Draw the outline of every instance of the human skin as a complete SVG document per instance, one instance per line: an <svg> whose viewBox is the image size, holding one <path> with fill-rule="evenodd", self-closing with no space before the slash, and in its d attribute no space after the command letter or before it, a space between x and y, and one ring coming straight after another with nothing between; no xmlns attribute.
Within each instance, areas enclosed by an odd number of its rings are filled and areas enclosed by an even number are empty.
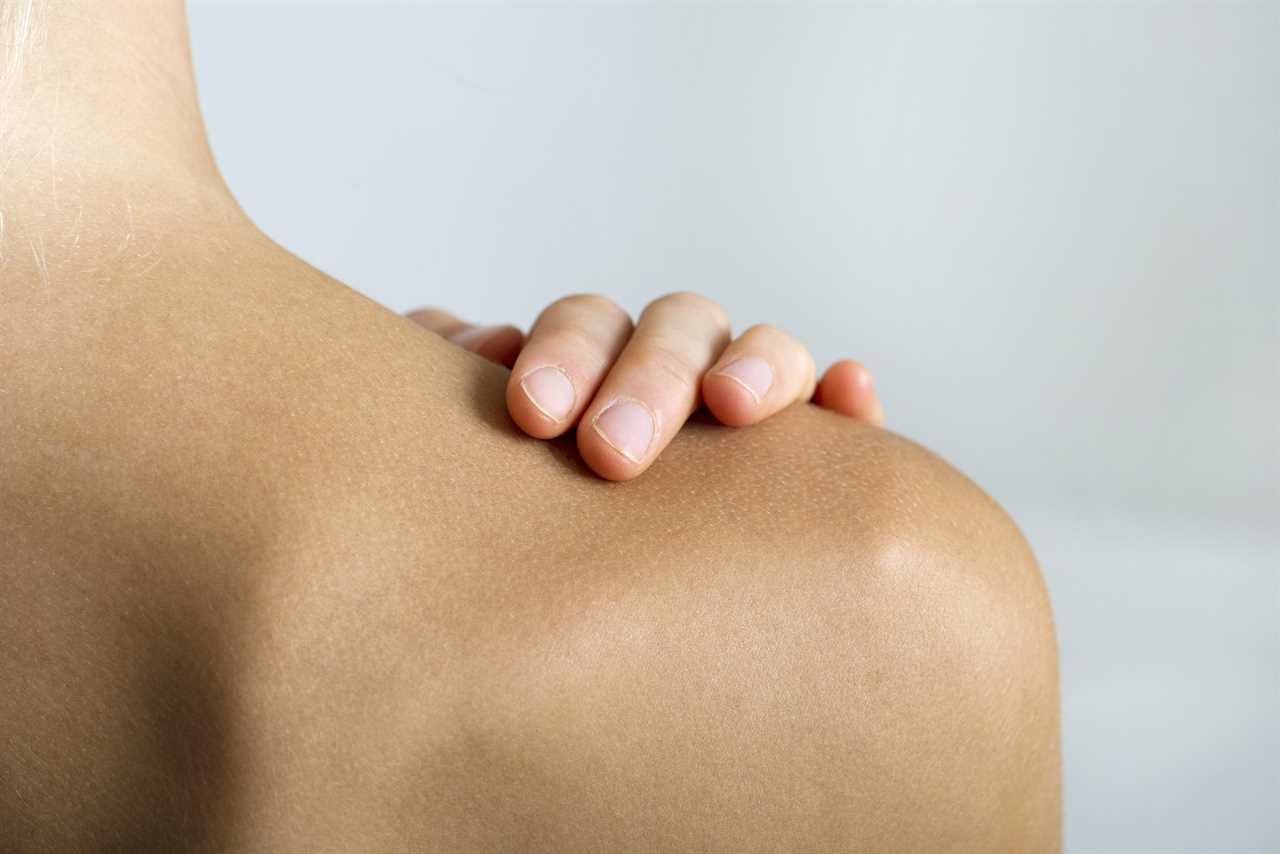
<svg viewBox="0 0 1280 854"><path fill-rule="evenodd" d="M536 441L513 426L504 407L509 373L369 301L273 244L239 211L210 158L190 79L181 6L82 3L35 8L45 32L0 90L0 659L0 851L651 851L1054 852L1061 847L1056 649L1046 594L1033 557L1009 517L965 477L921 447L891 433L802 403L742 431L694 418L641 478L619 485L589 474L570 438ZM0 2L0 28L23 10Z"/></svg>
<svg viewBox="0 0 1280 854"><path fill-rule="evenodd" d="M574 428L582 459L597 473L611 480L629 480L642 474L701 405L723 424L740 427L756 424L797 402L813 401L819 406L881 426L885 417L868 369L850 358L835 363L819 379L812 356L797 339L772 325L758 323L731 340L729 318L717 303L694 292L670 292L648 303L634 324L626 311L600 294L574 294L558 299L540 313L527 337L514 325L474 326L438 309L413 310L408 316L454 343L511 368L505 395L512 421L532 437L555 438Z"/></svg>

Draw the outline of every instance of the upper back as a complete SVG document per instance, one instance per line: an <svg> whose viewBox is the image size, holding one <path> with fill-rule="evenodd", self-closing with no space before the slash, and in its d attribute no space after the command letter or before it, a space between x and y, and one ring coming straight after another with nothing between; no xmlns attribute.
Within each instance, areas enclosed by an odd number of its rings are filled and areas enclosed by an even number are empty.
<svg viewBox="0 0 1280 854"><path fill-rule="evenodd" d="M1003 727L963 677L919 681L882 655L933 624L924 617L941 602L979 614L1039 590L1033 565L1005 517L962 477L908 442L803 405L746 431L693 422L638 482L615 485L592 477L570 443L529 440L504 415L505 370L460 351L291 257L214 203L200 216L134 215L125 252L99 251L91 266L72 253L8 272L0 344L0 580L7 592L0 606L0 726L24 745L0 749L0 768L18 799L0 797L0 826L17 828L18 848L91 846L103 833L245 849L614 849L644 835L657 847L737 850L810 834L811 844L884 832L884 818L849 809L859 799L892 811L902 795L844 775L861 761L881 773L862 726L924 754L947 737L946 728L901 724L890 706L943 698ZM986 627L962 638L949 628L925 644L940 661L1001 661L1014 654ZM935 768L939 796L968 786L973 753L960 751ZM990 796L999 802L1024 781L1016 776ZM1042 683L1023 700L1040 702L1049 688Z"/></svg>

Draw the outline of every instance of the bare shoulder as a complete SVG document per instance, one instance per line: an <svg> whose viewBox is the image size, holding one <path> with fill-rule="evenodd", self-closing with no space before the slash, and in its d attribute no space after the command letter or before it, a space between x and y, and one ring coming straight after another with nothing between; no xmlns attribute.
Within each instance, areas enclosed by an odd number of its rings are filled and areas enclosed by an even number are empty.
<svg viewBox="0 0 1280 854"><path fill-rule="evenodd" d="M961 474L911 442L802 406L747 431L693 423L638 482L606 484L578 464L571 441L541 443L522 436L503 414L504 371L461 352L266 245L168 256L108 288L61 294L33 289L8 310L32 332L7 340L0 420L0 528L10 547L1 561L0 646L13 651L0 670L0 724L26 747L0 749L9 795L0 795L0 825L16 829L15 850L92 848L94 839L124 835L145 844L319 851L358 839L362 850L817 850L1054 850L1057 831L1057 711L1052 628L1035 561L1007 516Z"/></svg>
<svg viewBox="0 0 1280 854"><path fill-rule="evenodd" d="M348 516L349 494L325 510L331 526L294 554L308 567L263 600L277 643L251 684L267 686L264 707L285 709L296 733L306 711L279 700L297 680L342 694L349 717L317 720L336 745L344 732L361 732L360 754L340 752L343 767L372 769L343 802L356 810L348 820L331 809L306 811L337 828L358 827L379 811L415 817L400 827L420 844L435 839L447 850L614 851L639 844L652 850L1053 851L1059 831L1056 657L1048 603L1034 558L1009 517L962 474L913 442L803 406L751 430L731 430L704 422L691 425L642 479L622 485L598 481L579 464L571 442L538 443L521 436L502 415L505 372L466 358L461 363L468 412L456 414L455 432L400 456L380 494L408 496ZM398 769L396 797L367 800L379 779L387 761ZM338 595L301 598L319 579L339 575ZM297 669L299 650L315 650L307 668Z"/></svg>
<svg viewBox="0 0 1280 854"><path fill-rule="evenodd" d="M646 477L622 490L598 490L572 535L555 535L555 520L545 518L544 552L531 551L514 574L537 578L503 606L504 621L527 619L497 666L475 681L468 721L487 746L483 761L455 783L485 805L489 845L524 827L540 850L609 850L643 838L660 850L1055 851L1059 832L1056 652L1048 603L1032 553L1008 516L961 473L910 441L801 406L770 423L744 432L709 426L691 428Z"/></svg>

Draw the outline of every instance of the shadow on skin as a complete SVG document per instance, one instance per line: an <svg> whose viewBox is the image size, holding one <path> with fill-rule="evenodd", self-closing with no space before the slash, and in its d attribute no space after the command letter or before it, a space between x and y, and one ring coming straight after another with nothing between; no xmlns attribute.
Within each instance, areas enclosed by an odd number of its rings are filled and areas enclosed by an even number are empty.
<svg viewBox="0 0 1280 854"><path fill-rule="evenodd" d="M507 409L505 394L511 371L472 354L467 355L483 364L482 369L474 371L470 378L470 398L472 412L486 427L512 440L532 447L556 464L557 469L566 474L588 479L604 486L614 485L600 477L585 464L577 448L575 429L551 440L533 438L520 429L512 419Z"/></svg>
<svg viewBox="0 0 1280 854"><path fill-rule="evenodd" d="M6 851L227 851L230 820L237 813L240 777L234 762L234 705L229 668L222 642L228 629L194 617L200 610L190 600L163 606L138 600L150 580L108 579L129 590L94 595L93 612L71 617L80 627L67 630L67 615L52 617L53 629L30 626L19 634L18 669L27 671L18 716L0 706L6 737L23 746L6 769L8 795L0 796L0 848ZM55 572L63 577L52 591L73 599L84 590L68 577L91 575L66 565Z"/></svg>
<svg viewBox="0 0 1280 854"><path fill-rule="evenodd" d="M127 838L136 833L139 845L167 843L155 850L215 851L227 848L229 820L235 813L236 771L234 766L231 712L232 698L227 681L228 670L214 643L210 644L203 630L189 621L169 620L169 634L146 667L146 708L152 717L153 755L160 770L155 784L156 807L122 824L110 838Z"/></svg>

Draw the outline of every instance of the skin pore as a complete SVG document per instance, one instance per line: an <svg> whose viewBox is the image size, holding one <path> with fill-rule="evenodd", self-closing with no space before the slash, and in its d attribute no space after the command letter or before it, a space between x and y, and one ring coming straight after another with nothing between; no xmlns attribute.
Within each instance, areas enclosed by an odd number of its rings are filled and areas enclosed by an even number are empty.
<svg viewBox="0 0 1280 854"><path fill-rule="evenodd" d="M802 403L750 429L732 430L696 416L640 479L620 485L590 475L569 436L545 442L527 437L506 416L507 372L368 300L274 245L240 210L213 165L194 95L181 3L16 3L0 0L5 60L0 96L0 754L0 849L7 851L655 851L1054 852L1060 848L1057 674L1052 624L1036 563L1012 523L976 486L925 450L893 434Z"/></svg>

